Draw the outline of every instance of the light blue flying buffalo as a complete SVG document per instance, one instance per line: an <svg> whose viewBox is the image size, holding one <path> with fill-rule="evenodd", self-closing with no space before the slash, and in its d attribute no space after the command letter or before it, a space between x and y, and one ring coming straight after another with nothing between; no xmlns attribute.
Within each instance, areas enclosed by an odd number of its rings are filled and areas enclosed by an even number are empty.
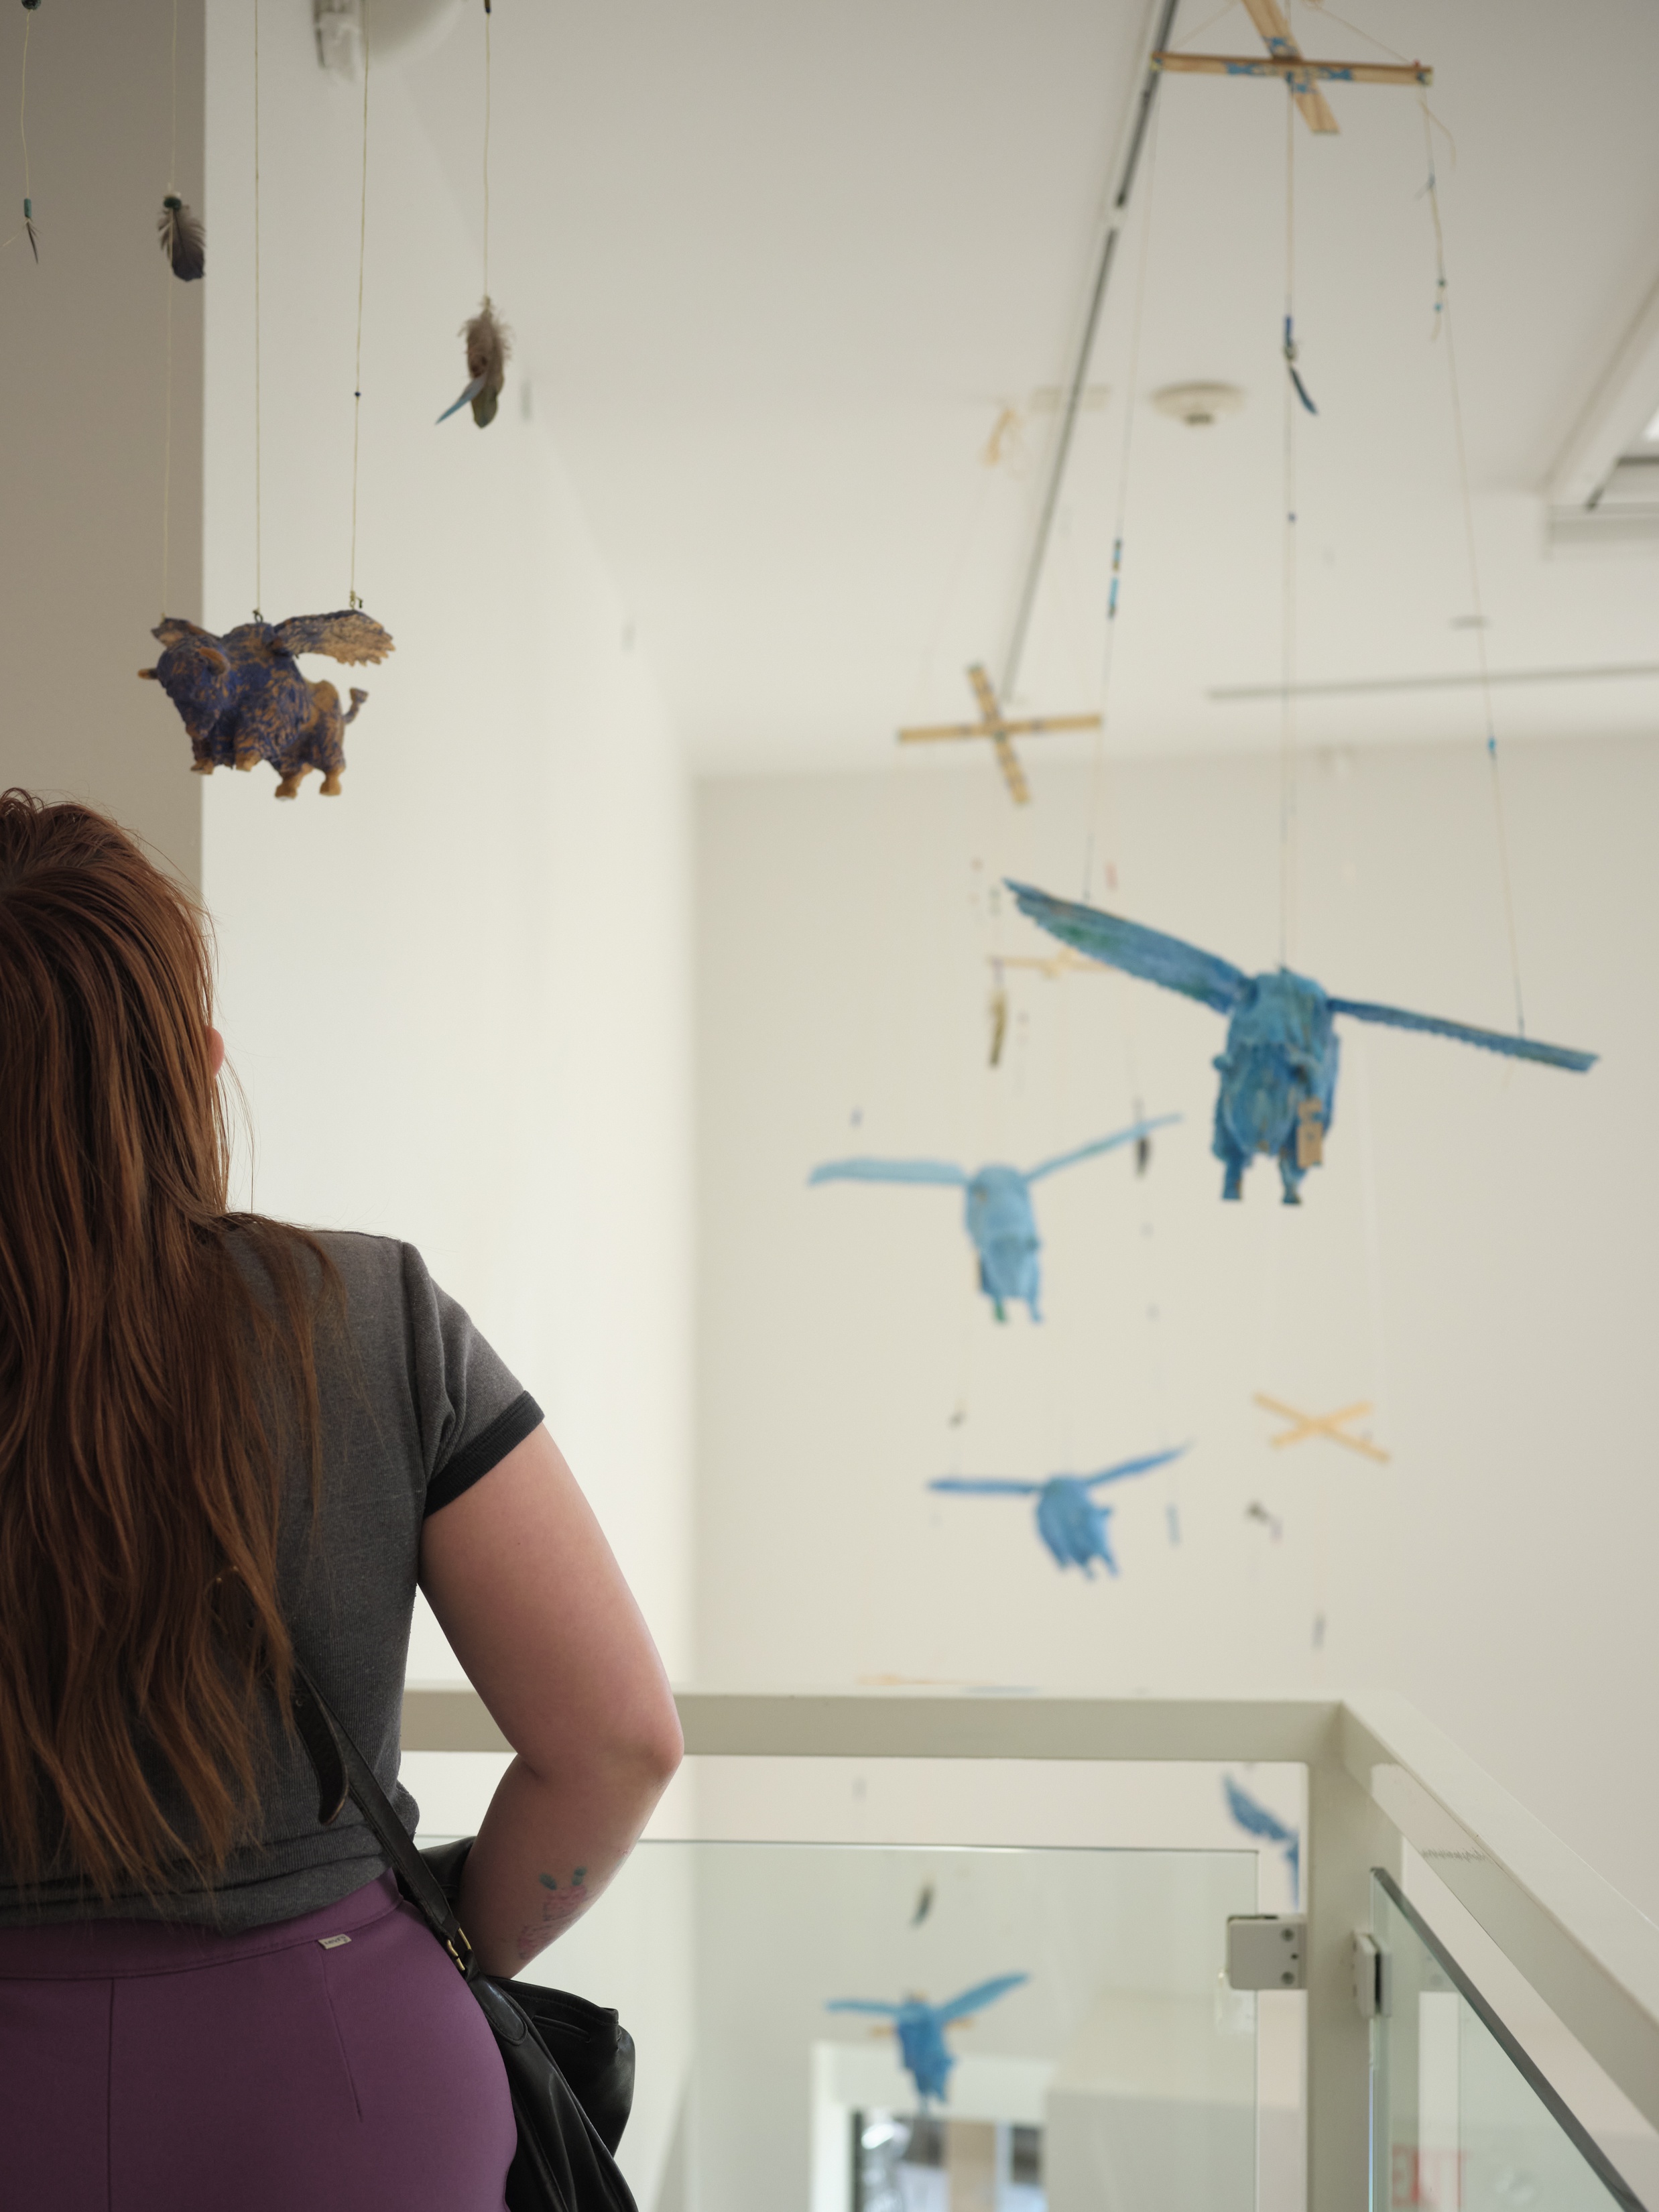
<svg viewBox="0 0 1659 2212"><path fill-rule="evenodd" d="M1299 1901L1299 1831L1285 1824L1230 1777L1224 1777L1224 1790L1231 1819L1246 1832L1281 1847L1291 1878L1293 1898Z"/></svg>
<svg viewBox="0 0 1659 2212"><path fill-rule="evenodd" d="M912 2077L924 2109L930 2101L946 2099L949 2074L957 2061L945 2043L944 2030L1029 1980L1028 1973L1006 1975L978 1984L946 2003L935 2006L913 1996L896 2003L857 2000L834 2000L825 2006L827 2011L878 2015L890 2021L899 2041L901 2061Z"/></svg>
<svg viewBox="0 0 1659 2212"><path fill-rule="evenodd" d="M1090 1492L1103 1486L1147 1473L1176 1458L1189 1447L1183 1445L1116 1464L1090 1475L1056 1474L1043 1481L952 1476L933 1480L929 1490L949 1494L1036 1497L1036 1524L1038 1534L1059 1566L1076 1565L1091 1579L1097 1559L1115 1577L1120 1571L1111 1548L1108 1523L1113 1509L1095 1503Z"/></svg>
<svg viewBox="0 0 1659 2212"><path fill-rule="evenodd" d="M1218 957L1176 939L1082 903L1061 900L1028 885L1008 883L1021 910L1051 934L1094 959L1200 1001L1229 1018L1225 1048L1214 1063L1221 1077L1212 1148L1224 1165L1224 1199L1239 1200L1244 1169L1259 1152L1278 1156L1285 1204L1297 1204L1305 1169L1322 1163L1322 1140L1331 1124L1339 1068L1335 1015L1450 1038L1504 1054L1575 1072L1589 1070L1597 1055L1368 1002L1332 997L1316 982L1284 968L1253 977Z"/></svg>
<svg viewBox="0 0 1659 2212"><path fill-rule="evenodd" d="M980 1288L993 1303L996 1320L1005 1321L1006 1302L1024 1301L1033 1322L1040 1320L1040 1247L1029 1186L1067 1167L1129 1143L1182 1118L1176 1115L1144 1121L1023 1172L1006 1165L988 1165L971 1176L957 1165L935 1161L857 1158L821 1164L809 1176L810 1185L841 1181L945 1185L965 1189L965 1226L979 1256Z"/></svg>

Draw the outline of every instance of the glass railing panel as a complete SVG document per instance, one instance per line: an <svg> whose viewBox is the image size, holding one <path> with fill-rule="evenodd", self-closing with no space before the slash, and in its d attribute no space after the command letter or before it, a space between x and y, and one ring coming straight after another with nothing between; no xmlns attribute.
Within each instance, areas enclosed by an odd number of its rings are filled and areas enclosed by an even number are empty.
<svg viewBox="0 0 1659 2212"><path fill-rule="evenodd" d="M1374 2026L1372 2212L1413 2207L1437 2212L1642 2212L1642 2200L1551 2086L1447 1948L1387 1875L1373 1875L1372 1930L1383 1954L1382 2009Z"/></svg>
<svg viewBox="0 0 1659 2212"><path fill-rule="evenodd" d="M640 1847L601 1905L530 1971L635 2015L641 2051L638 2101L623 2159L644 2212L1253 2212L1256 2203L1256 2004L1220 1985L1228 1915L1257 1909L1254 1852L649 1842ZM647 1923L655 1933L631 1966L617 1948Z"/></svg>

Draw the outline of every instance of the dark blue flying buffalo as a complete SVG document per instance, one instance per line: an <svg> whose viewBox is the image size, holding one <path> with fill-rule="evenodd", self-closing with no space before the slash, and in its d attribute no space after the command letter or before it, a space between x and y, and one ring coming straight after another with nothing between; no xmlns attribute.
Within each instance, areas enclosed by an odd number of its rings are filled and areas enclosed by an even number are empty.
<svg viewBox="0 0 1659 2212"><path fill-rule="evenodd" d="M945 2040L945 2028L982 2008L1030 1978L1024 1972L1006 1975L978 1984L945 2003L933 2006L914 1996L898 2002L858 2000L830 2001L825 2010L878 2015L890 2021L898 2039L902 2062L911 2075L922 2105L946 2099L949 2075L956 2062Z"/></svg>
<svg viewBox="0 0 1659 2212"><path fill-rule="evenodd" d="M164 646L156 665L137 673L162 685L183 720L192 746L192 772L210 775L219 765L248 770L263 759L278 773L277 799L295 798L306 775L320 772L324 795L339 795L345 764L343 733L369 695L353 685L350 708L343 711L334 684L306 678L295 656L303 653L324 654L344 664L380 663L393 650L393 640L382 626L357 608L270 624L258 617L219 636L183 618L165 617L152 633Z"/></svg>
<svg viewBox="0 0 1659 2212"><path fill-rule="evenodd" d="M1142 1121L1023 1172L1006 1165L988 1165L971 1176L957 1165L936 1161L854 1158L823 1164L811 1172L809 1184L849 1181L944 1185L965 1190L965 1225L979 1257L980 1287L992 1302L997 1321L1005 1321L1006 1303L1024 1300L1033 1321L1040 1320L1040 1246L1030 1193L1031 1183L1072 1165L1136 1140L1182 1117L1169 1115Z"/></svg>
<svg viewBox="0 0 1659 2212"><path fill-rule="evenodd" d="M1111 914L1011 881L1008 885L1022 911L1051 934L1088 957L1198 1000L1229 1018L1225 1048L1214 1063L1221 1076L1212 1149L1224 1165L1224 1199L1240 1199L1244 1170L1257 1153L1278 1157L1285 1203L1297 1205L1305 1170L1322 1163L1322 1145L1333 1118L1339 1059L1336 1015L1446 1037L1510 1056L1576 1072L1588 1071L1598 1055L1372 1003L1329 996L1318 983L1284 968L1253 977L1217 956Z"/></svg>
<svg viewBox="0 0 1659 2212"><path fill-rule="evenodd" d="M1113 1509L1096 1503L1090 1493L1098 1487L1152 1471L1181 1455L1188 1448L1184 1445L1121 1462L1090 1475L1057 1474L1042 1481L956 1476L938 1479L928 1485L933 1492L953 1494L1036 1497L1036 1524L1038 1534L1059 1566L1076 1565L1091 1579L1096 1559L1115 1577L1119 1573L1107 1525Z"/></svg>

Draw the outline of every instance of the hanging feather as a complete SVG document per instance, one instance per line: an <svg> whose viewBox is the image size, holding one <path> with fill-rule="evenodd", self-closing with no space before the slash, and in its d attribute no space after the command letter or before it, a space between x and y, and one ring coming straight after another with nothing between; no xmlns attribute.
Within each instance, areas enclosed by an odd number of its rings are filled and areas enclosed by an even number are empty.
<svg viewBox="0 0 1659 2212"><path fill-rule="evenodd" d="M1284 319L1283 353L1291 382L1304 409L1311 414L1317 414L1318 410L1305 386L1297 368L1298 353L1293 333L1292 319L1288 313Z"/></svg>
<svg viewBox="0 0 1659 2212"><path fill-rule="evenodd" d="M989 1064L992 1068L999 1066L1002 1058L1006 1032L1008 1012L1007 993L1000 985L992 994L989 1004L991 1030Z"/></svg>
<svg viewBox="0 0 1659 2212"><path fill-rule="evenodd" d="M23 201L24 218L24 229L28 240L34 259L38 264L40 258L38 240L32 217L32 200L27 197ZM39 5L39 0L35 0L35 4Z"/></svg>
<svg viewBox="0 0 1659 2212"><path fill-rule="evenodd" d="M495 417L505 379L505 367L511 352L511 332L496 317L491 301L486 297L478 313L463 325L469 381L456 401L437 419L441 422L470 403L476 425L486 428Z"/></svg>
<svg viewBox="0 0 1659 2212"><path fill-rule="evenodd" d="M177 194L166 195L157 224L161 251L169 261L173 275L184 283L203 278L205 264L205 235L203 222Z"/></svg>

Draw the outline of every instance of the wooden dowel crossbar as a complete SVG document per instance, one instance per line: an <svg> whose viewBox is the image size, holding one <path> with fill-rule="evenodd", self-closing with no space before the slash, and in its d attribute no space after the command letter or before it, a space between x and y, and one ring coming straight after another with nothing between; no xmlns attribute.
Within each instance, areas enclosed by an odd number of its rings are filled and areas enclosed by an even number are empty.
<svg viewBox="0 0 1659 2212"><path fill-rule="evenodd" d="M1098 729L1102 719L1097 714L1078 714L998 721L988 726L982 722L957 725L910 727L899 732L900 741L906 744L985 737L988 735L1027 735Z"/></svg>
<svg viewBox="0 0 1659 2212"><path fill-rule="evenodd" d="M1030 788L1011 740L1014 735L1032 735L1076 730L1097 730L1103 726L1100 714L1009 718L1004 712L983 665L973 664L967 672L981 714L977 723L906 727L897 732L900 744L909 744L978 738L989 739L1012 799L1017 805L1030 804Z"/></svg>
<svg viewBox="0 0 1659 2212"><path fill-rule="evenodd" d="M1203 54L1161 50L1150 56L1152 68L1169 73L1235 76L1356 83L1427 87L1432 83L1432 68L1420 64L1396 64L1320 61L1297 56L1237 56Z"/></svg>

